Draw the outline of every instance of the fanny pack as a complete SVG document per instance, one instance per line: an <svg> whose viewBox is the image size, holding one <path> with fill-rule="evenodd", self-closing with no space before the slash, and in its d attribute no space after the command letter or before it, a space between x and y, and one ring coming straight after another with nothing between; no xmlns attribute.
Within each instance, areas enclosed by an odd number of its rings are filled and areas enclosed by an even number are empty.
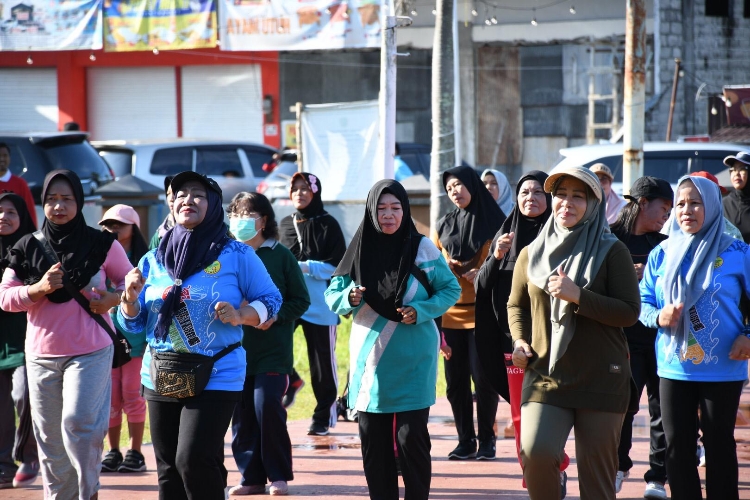
<svg viewBox="0 0 750 500"><path fill-rule="evenodd" d="M151 348L152 359L150 366L150 376L155 390L159 395L181 399L199 395L205 388L210 378L213 369L214 363L242 344L238 342L226 347L214 356L208 356L191 353L157 352Z"/></svg>

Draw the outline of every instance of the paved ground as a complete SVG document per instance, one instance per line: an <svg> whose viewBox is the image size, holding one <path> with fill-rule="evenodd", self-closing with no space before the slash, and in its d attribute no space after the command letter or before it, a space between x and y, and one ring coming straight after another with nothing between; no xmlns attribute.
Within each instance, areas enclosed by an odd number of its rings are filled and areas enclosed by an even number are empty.
<svg viewBox="0 0 750 500"><path fill-rule="evenodd" d="M512 438L498 440L496 461L450 461L445 457L455 445L455 429L451 420L451 410L444 397L431 409L430 430L432 438L433 473L431 498L456 500L492 499L519 500L528 498L521 486L521 475ZM298 499L321 498L359 499L368 497L362 467L356 423L340 422L327 437L306 436L308 421L297 421L288 423L294 450L295 481L290 482L290 494ZM103 474L99 500L153 500L158 498L153 449L148 445L143 450L150 472L137 474ZM634 428L634 445L631 456L636 464L617 499L641 500L645 484L641 479L647 467L648 444L644 400ZM740 498L750 500L750 390L746 390L743 395L744 420L739 421L736 433L740 463ZM37 485L21 490L0 490L0 500L40 500L43 496L39 479ZM574 439L571 435L566 450L573 460L569 468L568 499L576 499L579 494L575 458ZM238 484L239 475L232 457L227 434L226 456L230 485ZM509 414L509 406L502 401L498 410L498 420L501 430ZM705 469L700 469L701 477L705 479Z"/></svg>

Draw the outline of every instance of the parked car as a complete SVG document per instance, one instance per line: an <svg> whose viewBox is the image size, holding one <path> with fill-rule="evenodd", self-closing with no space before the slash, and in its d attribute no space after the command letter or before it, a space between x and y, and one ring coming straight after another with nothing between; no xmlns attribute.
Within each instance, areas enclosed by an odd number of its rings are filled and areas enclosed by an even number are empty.
<svg viewBox="0 0 750 500"><path fill-rule="evenodd" d="M750 145L725 143L681 142L645 142L644 147L644 174L665 179L676 188L676 184L681 176L697 171L707 171L717 176L721 185L731 187L728 169L723 163L723 159L740 151L750 152ZM615 175L612 187L618 194L622 194L623 144L607 144L605 145L591 145L560 149L562 158L557 165L580 165L589 167L595 163L605 163Z"/></svg>
<svg viewBox="0 0 750 500"><path fill-rule="evenodd" d="M11 172L23 178L29 186L36 203L41 204L40 200L44 179L48 172L57 169L68 169L74 171L80 178L86 195L93 195L97 188L114 180L115 175L106 163L88 141L88 134L84 132L46 132L42 133L0 133L0 141L9 145L11 157L10 168Z"/></svg>
<svg viewBox="0 0 750 500"><path fill-rule="evenodd" d="M287 161L282 161L277 164L271 173L270 173L258 184L257 191L265 196L272 202L279 200L289 200L290 192L290 180L294 173L298 171L298 166L295 162Z"/></svg>
<svg viewBox="0 0 750 500"><path fill-rule="evenodd" d="M157 186L163 186L163 178L189 169L209 176L215 179L222 189L225 204L229 202L236 193L243 191L255 191L258 182L268 174L263 169L263 165L270 162L277 150L264 144L238 141L188 139L181 138L164 140L104 141L92 141L93 145L112 168L117 176L130 174Z"/></svg>
<svg viewBox="0 0 750 500"><path fill-rule="evenodd" d="M407 164L414 175L421 174L429 181L430 175L430 160L431 146L427 144L398 142L399 157Z"/></svg>

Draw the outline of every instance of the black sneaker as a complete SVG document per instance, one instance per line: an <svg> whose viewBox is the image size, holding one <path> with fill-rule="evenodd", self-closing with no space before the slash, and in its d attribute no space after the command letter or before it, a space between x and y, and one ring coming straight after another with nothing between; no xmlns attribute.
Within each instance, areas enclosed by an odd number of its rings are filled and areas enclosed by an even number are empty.
<svg viewBox="0 0 750 500"><path fill-rule="evenodd" d="M496 457L496 447L495 438L484 441L480 441L478 451L476 454L476 460L494 460Z"/></svg>
<svg viewBox="0 0 750 500"><path fill-rule="evenodd" d="M296 395L302 388L305 384L304 380L300 378L291 382L288 387L287 390L282 399L282 403L283 407L288 409L294 404Z"/></svg>
<svg viewBox="0 0 750 500"><path fill-rule="evenodd" d="M449 453L448 458L455 460L463 460L476 457L477 443L476 439L472 439L472 440L468 442L460 443L453 451Z"/></svg>
<svg viewBox="0 0 750 500"><path fill-rule="evenodd" d="M145 472L147 469L143 455L139 451L131 449L127 451L124 459L116 471L123 473L134 472Z"/></svg>
<svg viewBox="0 0 750 500"><path fill-rule="evenodd" d="M105 456L101 464L101 472L117 472L118 468L123 461L123 457L119 450L120 449L111 449Z"/></svg>
<svg viewBox="0 0 750 500"><path fill-rule="evenodd" d="M567 490L567 479L568 479L567 475L565 471L561 471L560 473L561 491L561 500L565 499L566 498Z"/></svg>
<svg viewBox="0 0 750 500"><path fill-rule="evenodd" d="M326 436L329 432L329 428L325 425L313 422L309 428L307 434L309 435Z"/></svg>

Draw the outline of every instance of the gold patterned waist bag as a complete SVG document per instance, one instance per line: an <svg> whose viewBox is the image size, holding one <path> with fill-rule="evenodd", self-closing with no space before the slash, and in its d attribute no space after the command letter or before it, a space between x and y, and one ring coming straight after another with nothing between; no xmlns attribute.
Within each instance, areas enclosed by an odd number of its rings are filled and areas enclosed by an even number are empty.
<svg viewBox="0 0 750 500"><path fill-rule="evenodd" d="M190 353L158 352L151 348L151 354L150 375L154 389L160 395L179 399L197 396L205 389L213 370L214 363L242 344L238 342L226 347L214 356L207 356L199 354Z"/></svg>

